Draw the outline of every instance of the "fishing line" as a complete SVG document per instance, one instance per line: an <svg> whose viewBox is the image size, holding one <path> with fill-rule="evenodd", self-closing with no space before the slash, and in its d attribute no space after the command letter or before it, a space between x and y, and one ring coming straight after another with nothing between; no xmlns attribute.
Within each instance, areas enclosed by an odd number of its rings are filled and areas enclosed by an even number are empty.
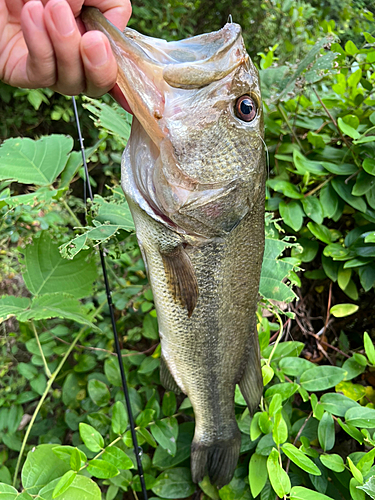
<svg viewBox="0 0 375 500"><path fill-rule="evenodd" d="M134 450L141 487L144 500L148 500L142 463L141 458L142 449L138 445L134 421L126 378L122 361L121 351L117 331L111 294L106 267L104 252L99 245L99 253L105 286L107 301L109 309L117 356L119 365L123 390L125 398L131 433ZM89 179L89 175L84 147L84 140L82 136L76 101L74 97L72 97L73 106L81 152L85 175L84 184L84 201L86 205L87 199L93 200L93 195Z"/></svg>

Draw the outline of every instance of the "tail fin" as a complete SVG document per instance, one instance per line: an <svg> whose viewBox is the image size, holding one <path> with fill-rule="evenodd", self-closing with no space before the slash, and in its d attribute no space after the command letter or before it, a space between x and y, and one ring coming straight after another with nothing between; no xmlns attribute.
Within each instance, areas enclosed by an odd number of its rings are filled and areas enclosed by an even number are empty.
<svg viewBox="0 0 375 500"><path fill-rule="evenodd" d="M241 443L241 436L237 427L233 438L225 441L216 441L209 445L204 444L200 442L193 442L191 452L191 464L192 478L193 482L197 483L203 480L204 476L208 474L211 482L220 488L224 486L230 482L232 478L238 461Z"/></svg>

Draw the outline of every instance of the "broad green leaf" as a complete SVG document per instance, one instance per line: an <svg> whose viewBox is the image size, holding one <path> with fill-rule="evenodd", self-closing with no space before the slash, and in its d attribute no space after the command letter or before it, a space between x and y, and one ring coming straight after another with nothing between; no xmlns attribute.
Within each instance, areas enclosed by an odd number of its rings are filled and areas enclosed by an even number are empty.
<svg viewBox="0 0 375 500"><path fill-rule="evenodd" d="M9 296L4 295L0 299L0 323L12 317L17 315L22 312L29 307L30 303L30 299L22 297L17 297L9 295Z"/></svg>
<svg viewBox="0 0 375 500"><path fill-rule="evenodd" d="M98 406L106 406L109 402L111 396L107 385L99 380L93 378L89 380L88 385L88 392L90 397L94 403Z"/></svg>
<svg viewBox="0 0 375 500"><path fill-rule="evenodd" d="M290 500L333 500L329 497L323 494L316 491L311 490L304 487L299 486L295 486L291 489L290 496Z"/></svg>
<svg viewBox="0 0 375 500"><path fill-rule="evenodd" d="M87 460L85 453L77 448L70 446L65 445L63 446L56 446L52 449L56 456L66 463L70 465L72 456L76 451L79 453L80 461L80 466L82 466Z"/></svg>
<svg viewBox="0 0 375 500"><path fill-rule="evenodd" d="M17 496L18 496L18 492L15 488L10 485L4 483L0 483L0 499L3 500L16 500Z"/></svg>
<svg viewBox="0 0 375 500"><path fill-rule="evenodd" d="M304 348L304 344L302 342L294 341L287 341L279 343L273 354L272 361L275 361L281 358L293 356L298 357ZM269 345L262 353L264 358L268 358L270 355L274 347L273 345Z"/></svg>
<svg viewBox="0 0 375 500"><path fill-rule="evenodd" d="M67 188L74 177L77 173L79 169L83 166L82 153L81 151L73 151L69 156L66 164L61 174L61 181L58 188ZM97 140L94 146L89 148L85 148L85 157L88 162L89 158L96 152L100 145L104 142L104 138Z"/></svg>
<svg viewBox="0 0 375 500"><path fill-rule="evenodd" d="M98 213L95 219L102 223L108 222L113 225L118 225L122 229L129 231L134 231L135 227L130 211L129 207L124 196L122 203L116 204L112 202L108 202L100 196L95 195L94 200L95 205L99 207Z"/></svg>
<svg viewBox="0 0 375 500"><path fill-rule="evenodd" d="M308 217L318 224L322 224L324 218L323 209L321 204L318 198L312 196L308 196L301 200L302 205L305 212Z"/></svg>
<svg viewBox="0 0 375 500"><path fill-rule="evenodd" d="M300 175L304 175L307 171L308 172L318 175L323 175L326 173L320 162L312 161L307 158L301 153L295 149L293 151L293 161L296 168Z"/></svg>
<svg viewBox="0 0 375 500"><path fill-rule="evenodd" d="M119 470L111 463L101 459L94 459L89 461L87 468L87 471L96 478L105 479L111 478L116 476L119 474Z"/></svg>
<svg viewBox="0 0 375 500"><path fill-rule="evenodd" d="M318 430L318 436L319 442L324 451L328 451L332 449L334 445L335 441L335 432L334 421L332 415L325 411L319 423Z"/></svg>
<svg viewBox="0 0 375 500"><path fill-rule="evenodd" d="M174 456L176 453L176 443L177 435L173 427L171 418L157 421L149 427L152 434L155 439L170 455ZM177 431L178 433L178 426Z"/></svg>
<svg viewBox="0 0 375 500"><path fill-rule="evenodd" d="M162 406L162 410L165 416L172 416L176 411L177 406L175 393L170 391L169 392L165 392L163 399Z"/></svg>
<svg viewBox="0 0 375 500"><path fill-rule="evenodd" d="M366 367L367 366L360 363L353 357L348 359L343 363L342 367L347 373L344 380L347 381L351 380L359 375L365 371Z"/></svg>
<svg viewBox="0 0 375 500"><path fill-rule="evenodd" d="M307 225L308 228L315 237L325 243L330 244L332 241L332 236L330 231L326 226L314 223L315 222L309 222Z"/></svg>
<svg viewBox="0 0 375 500"><path fill-rule="evenodd" d="M272 380L274 375L274 371L270 366L266 365L265 364L262 368L262 374L263 382L263 386L265 386Z"/></svg>
<svg viewBox="0 0 375 500"><path fill-rule="evenodd" d="M104 442L103 438L99 432L91 426L87 424L81 422L79 425L79 430L80 436L82 440L86 446L90 451L97 452L101 451L104 447Z"/></svg>
<svg viewBox="0 0 375 500"><path fill-rule="evenodd" d="M179 433L176 444L177 450L175 455L173 458L162 446L158 446L154 453L153 460L153 465L157 468L162 470L173 467L181 463L185 460L190 456L192 438L194 433L193 424L189 422L190 423L184 423L179 425Z"/></svg>
<svg viewBox="0 0 375 500"><path fill-rule="evenodd" d="M37 295L59 292L65 292L77 298L85 297L92 294L92 285L97 276L96 265L92 254L89 259L87 252L79 254L72 262L61 257L58 249L58 245L54 244L50 236L47 232L43 232L39 238L34 238L32 245L27 245L24 251L24 258L22 262L26 268L23 276L27 287L32 294Z"/></svg>
<svg viewBox="0 0 375 500"><path fill-rule="evenodd" d="M298 231L302 228L304 214L300 204L296 201L291 201L288 203L281 201L279 207L280 214L286 224L296 231Z"/></svg>
<svg viewBox="0 0 375 500"><path fill-rule="evenodd" d="M326 393L321 396L320 402L325 410L334 415L344 417L346 413L350 408L355 407L359 407L360 405L351 399L342 394L336 393Z"/></svg>
<svg viewBox="0 0 375 500"><path fill-rule="evenodd" d="M302 373L306 371L314 366L311 362L303 358L291 357L285 357L280 360L279 366L283 373L289 376L293 376L298 377L302 375Z"/></svg>
<svg viewBox="0 0 375 500"><path fill-rule="evenodd" d="M286 423L282 415L281 411L278 411L280 412L276 414L274 418L274 424L272 432L272 436L274 441L278 446L282 444L287 440L288 436L288 428Z"/></svg>
<svg viewBox="0 0 375 500"><path fill-rule="evenodd" d="M352 500L365 500L365 494L362 490L357 487L361 485L361 482L357 481L353 476L350 481L349 485L349 489Z"/></svg>
<svg viewBox="0 0 375 500"><path fill-rule="evenodd" d="M124 451L119 448L115 446L110 446L105 449L105 451L102 456L103 460L113 465L119 469L129 469L133 468L133 464L130 458L126 455Z"/></svg>
<svg viewBox="0 0 375 500"><path fill-rule="evenodd" d="M291 485L290 480L287 474L284 469L280 466L279 459L279 452L274 448L273 448L267 460L267 469L269 478L272 486L277 495L282 498L291 491Z"/></svg>
<svg viewBox="0 0 375 500"><path fill-rule="evenodd" d="M375 428L375 410L371 408L363 407L353 407L348 410L345 415L345 422L359 428Z"/></svg>
<svg viewBox="0 0 375 500"><path fill-rule="evenodd" d="M375 160L371 158L365 158L362 165L364 170L369 174L372 176L375 176Z"/></svg>
<svg viewBox="0 0 375 500"><path fill-rule="evenodd" d="M363 443L364 437L360 431L355 427L352 425L348 423L343 422L340 418L337 418L337 421L342 429L349 435L361 444Z"/></svg>
<svg viewBox="0 0 375 500"><path fill-rule="evenodd" d="M322 474L320 470L311 459L306 456L302 451L290 443L286 443L282 445L282 450L289 459L306 472L310 474L318 476Z"/></svg>
<svg viewBox="0 0 375 500"><path fill-rule="evenodd" d="M373 499L375 499L375 476L373 476L369 478L369 479L366 483L362 485L358 485L357 489L361 489L362 490L366 493Z"/></svg>
<svg viewBox="0 0 375 500"><path fill-rule="evenodd" d="M74 448L74 449L71 454L70 459L70 465L73 471L77 471L78 472L81 467L81 452L78 448ZM71 483L73 480L72 478Z"/></svg>
<svg viewBox="0 0 375 500"><path fill-rule="evenodd" d="M345 123L341 117L339 117L338 120L338 125L341 131L346 135L352 138L353 139L358 139L361 135L358 131L346 123Z"/></svg>
<svg viewBox="0 0 375 500"><path fill-rule="evenodd" d="M323 211L325 217L332 218L336 212L338 207L338 198L337 194L332 187L330 182L321 188L319 197L320 201Z"/></svg>
<svg viewBox="0 0 375 500"><path fill-rule="evenodd" d="M266 399L271 398L274 394L279 393L283 401L287 399L297 392L298 388L298 384L292 383L279 383L281 384L276 384L269 387L265 393L265 397Z"/></svg>
<svg viewBox="0 0 375 500"><path fill-rule="evenodd" d="M33 299L29 308L17 315L17 319L22 322L32 319L38 320L43 319L57 318L69 319L88 326L95 330L99 330L90 320L86 314L79 300L69 294L57 292L38 296Z"/></svg>
<svg viewBox="0 0 375 500"><path fill-rule="evenodd" d="M147 426L154 420L155 410L149 408L144 410L137 416L136 421L136 425L142 428L146 427Z"/></svg>
<svg viewBox="0 0 375 500"><path fill-rule="evenodd" d="M74 480L67 490L63 494L56 497L56 500L102 500L101 492L98 485L91 479L85 476L75 474ZM59 479L56 479L45 486L40 490L39 495L40 499L47 500L54 500L52 495L55 488L58 483Z"/></svg>
<svg viewBox="0 0 375 500"><path fill-rule="evenodd" d="M352 190L352 194L355 196L361 196L366 193L370 190L375 186L375 177L366 173L365 171L361 170L357 176L355 184Z"/></svg>
<svg viewBox="0 0 375 500"><path fill-rule="evenodd" d="M369 361L371 365L375 365L375 348L373 343L370 337L366 331L364 334L364 345L366 354Z"/></svg>
<svg viewBox="0 0 375 500"><path fill-rule="evenodd" d="M266 466L267 462L267 457L260 455L256 453L253 453L250 460L249 467L249 483L251 492L254 498L261 492L265 485L267 480L268 475Z"/></svg>
<svg viewBox="0 0 375 500"><path fill-rule="evenodd" d="M331 307L330 312L333 316L338 317L345 317L355 313L359 308L359 306L355 304L345 303L341 304L335 304L337 305Z"/></svg>
<svg viewBox="0 0 375 500"><path fill-rule="evenodd" d="M55 488L53 492L52 497L55 498L64 493L69 487L73 482L76 476L76 472L74 470L70 470L65 473L60 479Z"/></svg>
<svg viewBox="0 0 375 500"><path fill-rule="evenodd" d="M355 182L353 181L346 182L345 177L338 176L331 181L333 187L339 196L348 204L360 211L366 213L367 207L365 200L361 197L351 195Z"/></svg>
<svg viewBox="0 0 375 500"><path fill-rule="evenodd" d="M39 186L48 186L52 184L63 169L68 159L68 155L73 146L73 140L71 137L62 135L51 135L35 141L29 138L12 138L3 142L0 148L0 180L11 179L24 184L33 184Z"/></svg>
<svg viewBox="0 0 375 500"><path fill-rule="evenodd" d="M333 387L343 380L345 376L346 372L341 368L333 366L324 365L322 366L317 366L308 370L301 375L300 382L303 387L310 392L323 391Z"/></svg>
<svg viewBox="0 0 375 500"><path fill-rule="evenodd" d="M21 473L23 488L27 489L28 493L31 495L37 495L43 486L64 475L70 469L69 465L59 459L53 451L54 444L44 444L38 446L30 451L27 456L26 460Z"/></svg>
<svg viewBox="0 0 375 500"><path fill-rule="evenodd" d="M191 474L189 468L175 468L164 472L159 475L155 484L152 488L152 491L160 497L167 499L184 499L193 494L196 488L195 484L191 481Z"/></svg>
<svg viewBox="0 0 375 500"><path fill-rule="evenodd" d="M291 183L283 180L276 179L272 179L267 181L267 185L273 189L274 191L283 193L286 197L294 199L299 199L303 198L303 196L298 190L295 185Z"/></svg>
<svg viewBox="0 0 375 500"><path fill-rule="evenodd" d="M121 401L117 401L112 408L112 418L111 423L113 432L116 434L122 434L126 431L128 424L128 418L126 410L123 403Z"/></svg>
<svg viewBox="0 0 375 500"><path fill-rule="evenodd" d="M319 249L319 243L315 240L304 238L299 238L297 241L297 246L293 247L291 253L292 257L296 257L303 262L311 262L315 258L317 253ZM301 250L302 247L302 252Z"/></svg>
<svg viewBox="0 0 375 500"><path fill-rule="evenodd" d="M352 472L353 476L359 483L363 484L363 476L361 472L359 470L354 464L350 457L347 457L347 461L351 472Z"/></svg>
<svg viewBox="0 0 375 500"><path fill-rule="evenodd" d="M336 454L323 454L319 456L320 460L323 464L323 465L329 469L339 473L344 471L345 469L345 465L341 456Z"/></svg>

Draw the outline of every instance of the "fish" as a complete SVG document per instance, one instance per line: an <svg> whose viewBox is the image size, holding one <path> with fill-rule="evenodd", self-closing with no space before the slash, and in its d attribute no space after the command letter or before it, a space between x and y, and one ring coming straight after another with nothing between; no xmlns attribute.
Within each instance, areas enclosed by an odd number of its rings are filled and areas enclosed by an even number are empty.
<svg viewBox="0 0 375 500"><path fill-rule="evenodd" d="M119 67L117 82L134 115L130 137L122 157L121 184L134 220L137 237L154 298L157 314L161 347L160 378L165 388L188 396L195 414L195 431L191 447L191 479L198 484L206 475L219 489L231 481L239 458L241 436L235 417L234 393L237 383L252 416L259 405L263 388L256 320L260 274L264 247L265 163L263 110L258 72L246 50L239 25L231 22L218 31L171 42L146 36L128 28L120 33L96 8L86 7L81 16L87 30L101 30L108 38Z"/></svg>

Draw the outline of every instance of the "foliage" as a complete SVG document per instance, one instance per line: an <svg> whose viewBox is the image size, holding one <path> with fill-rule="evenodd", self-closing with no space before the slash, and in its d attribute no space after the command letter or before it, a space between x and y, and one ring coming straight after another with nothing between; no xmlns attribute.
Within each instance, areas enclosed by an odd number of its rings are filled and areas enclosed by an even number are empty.
<svg viewBox="0 0 375 500"><path fill-rule="evenodd" d="M276 500L276 496L293 500L363 500L375 497L375 413L373 324L368 333L361 329L360 314L367 305L375 282L374 128L375 40L371 24L372 3L326 0L322 9L319 2L231 2L169 1L163 7L151 0L141 5L135 1L133 27L154 36L177 38L220 27L231 12L235 21L241 20L253 57L259 50L270 173L267 188L267 219L266 248L261 280L258 326L265 393L259 410L251 419L238 387L235 394L236 415L242 439L240 460L232 482L219 491L205 478L200 484L200 500ZM16 137L3 142L0 148L0 266L1 284L0 317L4 333L0 340L0 498L113 500L141 490L135 461L104 290L96 252L99 243L105 248L124 368L127 375L147 487L152 498L191 498L196 488L190 480L189 460L194 417L190 401L163 390L159 382L160 349L156 314L126 202L119 186L120 155L129 134L130 117L108 100L84 99L83 130L91 145L87 149L91 185L98 194L86 207L81 200L82 160L69 135L74 135L70 101L47 90L37 91L11 89L1 83L0 94L4 120L1 126L2 137L31 135L33 139ZM295 298L292 283L303 291L311 285L316 296L329 296L327 316L319 335L312 334L332 365L312 363L303 341L281 341L293 319L288 303ZM349 344L345 333L334 335L335 324L347 331L354 324L357 338ZM89 125L90 113L98 129ZM60 127L58 136L53 122Z"/></svg>

